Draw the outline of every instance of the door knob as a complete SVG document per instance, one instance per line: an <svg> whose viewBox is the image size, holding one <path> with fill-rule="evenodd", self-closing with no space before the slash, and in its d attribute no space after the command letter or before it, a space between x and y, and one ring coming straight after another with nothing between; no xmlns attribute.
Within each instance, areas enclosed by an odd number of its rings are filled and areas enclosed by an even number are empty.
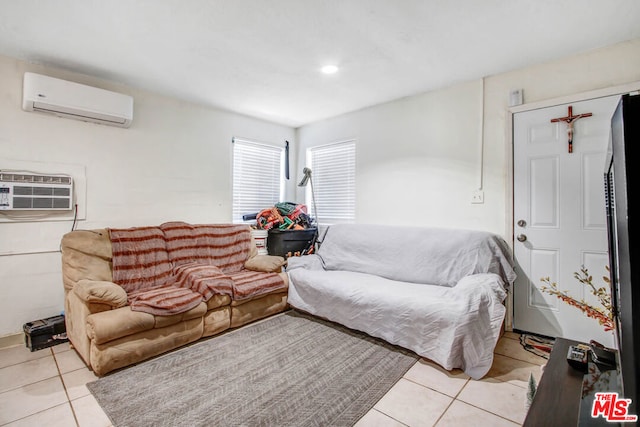
<svg viewBox="0 0 640 427"><path fill-rule="evenodd" d="M523 242L527 240L527 236L523 234L521 234L517 236L517 240L520 242Z"/></svg>
<svg viewBox="0 0 640 427"><path fill-rule="evenodd" d="M521 219L517 221L517 225L520 227L525 227L526 225L526 221Z"/></svg>

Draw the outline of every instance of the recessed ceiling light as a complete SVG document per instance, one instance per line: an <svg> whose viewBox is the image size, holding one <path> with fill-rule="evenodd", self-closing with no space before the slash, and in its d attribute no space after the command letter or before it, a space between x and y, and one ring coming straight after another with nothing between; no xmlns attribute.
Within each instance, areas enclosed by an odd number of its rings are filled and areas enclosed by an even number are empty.
<svg viewBox="0 0 640 427"><path fill-rule="evenodd" d="M321 72L325 74L333 74L337 72L338 71L338 67L334 65L326 65L321 68Z"/></svg>

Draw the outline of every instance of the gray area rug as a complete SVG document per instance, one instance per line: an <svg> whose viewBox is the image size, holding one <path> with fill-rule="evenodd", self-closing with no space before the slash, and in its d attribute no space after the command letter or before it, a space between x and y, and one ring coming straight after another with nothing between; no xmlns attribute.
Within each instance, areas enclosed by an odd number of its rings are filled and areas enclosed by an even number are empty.
<svg viewBox="0 0 640 427"><path fill-rule="evenodd" d="M268 319L195 344L101 378L87 386L116 427L134 426L353 426L391 388L419 358L414 353L341 326L294 311L289 311Z"/></svg>

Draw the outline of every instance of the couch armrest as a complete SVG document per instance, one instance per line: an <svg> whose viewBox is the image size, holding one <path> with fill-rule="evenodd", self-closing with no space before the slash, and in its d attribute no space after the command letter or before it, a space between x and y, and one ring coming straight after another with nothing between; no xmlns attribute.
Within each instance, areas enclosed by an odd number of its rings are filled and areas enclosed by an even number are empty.
<svg viewBox="0 0 640 427"><path fill-rule="evenodd" d="M124 289L115 283L107 281L97 281L85 279L81 279L73 289L73 292L84 302L88 304L102 304L107 305L113 308L119 308L127 305L127 295Z"/></svg>
<svg viewBox="0 0 640 427"><path fill-rule="evenodd" d="M287 271L293 270L297 268L301 268L309 270L318 270L320 271L325 269L322 259L319 255L315 254L308 255L288 258L287 263Z"/></svg>
<svg viewBox="0 0 640 427"><path fill-rule="evenodd" d="M261 272L280 272L282 267L285 263L285 259L280 256L261 255L257 255L245 261L244 267L249 270Z"/></svg>

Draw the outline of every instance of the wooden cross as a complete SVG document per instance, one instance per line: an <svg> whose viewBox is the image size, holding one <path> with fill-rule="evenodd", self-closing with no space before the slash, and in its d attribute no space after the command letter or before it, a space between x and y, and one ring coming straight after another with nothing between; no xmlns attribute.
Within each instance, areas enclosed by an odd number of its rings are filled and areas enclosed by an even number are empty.
<svg viewBox="0 0 640 427"><path fill-rule="evenodd" d="M568 115L565 117L551 119L551 123L560 122L566 122L568 126L567 132L568 134L568 153L573 153L573 124L579 119L592 116L592 113L587 113L576 115L574 117L573 113L572 106L568 106Z"/></svg>

